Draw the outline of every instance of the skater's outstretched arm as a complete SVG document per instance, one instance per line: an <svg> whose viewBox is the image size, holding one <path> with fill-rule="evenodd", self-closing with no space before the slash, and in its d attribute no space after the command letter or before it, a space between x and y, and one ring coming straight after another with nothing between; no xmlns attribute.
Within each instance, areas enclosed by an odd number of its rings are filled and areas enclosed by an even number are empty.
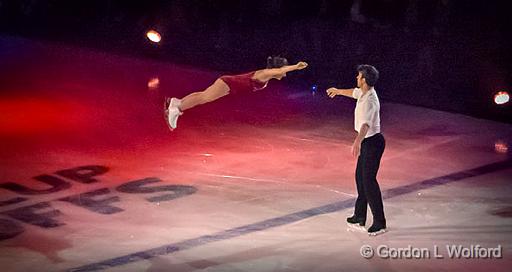
<svg viewBox="0 0 512 272"><path fill-rule="evenodd" d="M257 71L255 74L254 78L262 82L266 82L273 78L280 79L285 76L286 76L286 73L293 71L305 69L308 65L306 62L301 61L294 65L288 65L278 68L269 68Z"/></svg>
<svg viewBox="0 0 512 272"><path fill-rule="evenodd" d="M334 98L335 96L340 95L346 96L354 99L353 94L354 88L350 89L339 89L332 87L326 90L327 93L330 98Z"/></svg>
<svg viewBox="0 0 512 272"><path fill-rule="evenodd" d="M305 69L308 65L306 62L301 61L294 65L287 65L280 68L274 68L280 70L279 72L284 73L290 72L292 71Z"/></svg>

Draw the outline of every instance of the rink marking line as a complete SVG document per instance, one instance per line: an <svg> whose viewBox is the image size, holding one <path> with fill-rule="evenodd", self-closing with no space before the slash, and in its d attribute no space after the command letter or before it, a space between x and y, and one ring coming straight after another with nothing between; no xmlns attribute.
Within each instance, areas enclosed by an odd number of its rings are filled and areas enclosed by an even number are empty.
<svg viewBox="0 0 512 272"><path fill-rule="evenodd" d="M320 215L336 212L353 206L356 198L349 199L293 213L238 227L203 236L142 251L85 265L67 270L68 271L96 271L111 268L168 254L204 245L210 243L229 239L252 233L290 224L309 218ZM512 167L512 159L493 163L470 169L461 171L438 177L425 180L411 184L390 189L383 191L383 198L387 199L425 189L487 174L507 169Z"/></svg>
<svg viewBox="0 0 512 272"><path fill-rule="evenodd" d="M290 183L286 181L284 181L269 179L255 178L240 176L225 175L213 174L202 174L206 176L207 176L223 178L229 179L246 180L262 182L274 183L282 185L289 185ZM301 184L302 188L305 185L311 186L317 188L334 193L342 195L350 196L351 197L355 197L356 195L340 191L326 187L321 185L313 184Z"/></svg>
<svg viewBox="0 0 512 272"><path fill-rule="evenodd" d="M289 184L287 183L289 182L270 179L255 178L240 176L227 175L213 174L205 173L202 175L213 177L225 178L229 179L233 179L246 180L264 182L274 183L283 184Z"/></svg>

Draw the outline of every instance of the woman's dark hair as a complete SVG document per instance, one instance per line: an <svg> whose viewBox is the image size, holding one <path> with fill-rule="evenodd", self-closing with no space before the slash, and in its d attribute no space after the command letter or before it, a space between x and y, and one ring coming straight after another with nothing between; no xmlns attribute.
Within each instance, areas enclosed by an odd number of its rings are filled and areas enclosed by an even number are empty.
<svg viewBox="0 0 512 272"><path fill-rule="evenodd" d="M267 67L268 69L273 68L279 68L288 65L288 62L286 58L281 57L277 56L273 57L269 56L267 59Z"/></svg>
<svg viewBox="0 0 512 272"><path fill-rule="evenodd" d="M363 78L365 79L367 84L372 87L375 86L376 83L379 78L379 73L377 69L373 66L364 64L365 65L358 65L357 70L357 71L361 73Z"/></svg>

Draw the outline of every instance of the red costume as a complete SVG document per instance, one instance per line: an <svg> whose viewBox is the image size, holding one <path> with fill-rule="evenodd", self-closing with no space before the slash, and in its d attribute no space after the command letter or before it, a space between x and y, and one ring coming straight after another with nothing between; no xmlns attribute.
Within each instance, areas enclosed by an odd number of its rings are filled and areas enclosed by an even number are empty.
<svg viewBox="0 0 512 272"><path fill-rule="evenodd" d="M221 76L220 79L224 81L228 85L230 89L230 94L234 94L239 92L254 91L260 90L266 87L267 82L262 82L253 78L255 71L247 73L236 75L229 75Z"/></svg>

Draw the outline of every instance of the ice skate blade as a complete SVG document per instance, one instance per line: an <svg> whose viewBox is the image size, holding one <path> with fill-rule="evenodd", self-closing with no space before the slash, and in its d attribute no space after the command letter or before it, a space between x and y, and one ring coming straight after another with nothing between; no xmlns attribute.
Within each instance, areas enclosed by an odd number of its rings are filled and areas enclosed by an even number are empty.
<svg viewBox="0 0 512 272"><path fill-rule="evenodd" d="M388 231L386 229L382 229L376 232L368 233L369 236L376 236L384 233Z"/></svg>
<svg viewBox="0 0 512 272"><path fill-rule="evenodd" d="M347 223L347 231L356 232L367 232L366 228L363 226L358 225L360 224L351 224Z"/></svg>
<svg viewBox="0 0 512 272"><path fill-rule="evenodd" d="M173 131L174 130L169 123L168 118L168 116L169 112L167 108L165 108L164 111L164 118L168 128L169 128L170 131Z"/></svg>

